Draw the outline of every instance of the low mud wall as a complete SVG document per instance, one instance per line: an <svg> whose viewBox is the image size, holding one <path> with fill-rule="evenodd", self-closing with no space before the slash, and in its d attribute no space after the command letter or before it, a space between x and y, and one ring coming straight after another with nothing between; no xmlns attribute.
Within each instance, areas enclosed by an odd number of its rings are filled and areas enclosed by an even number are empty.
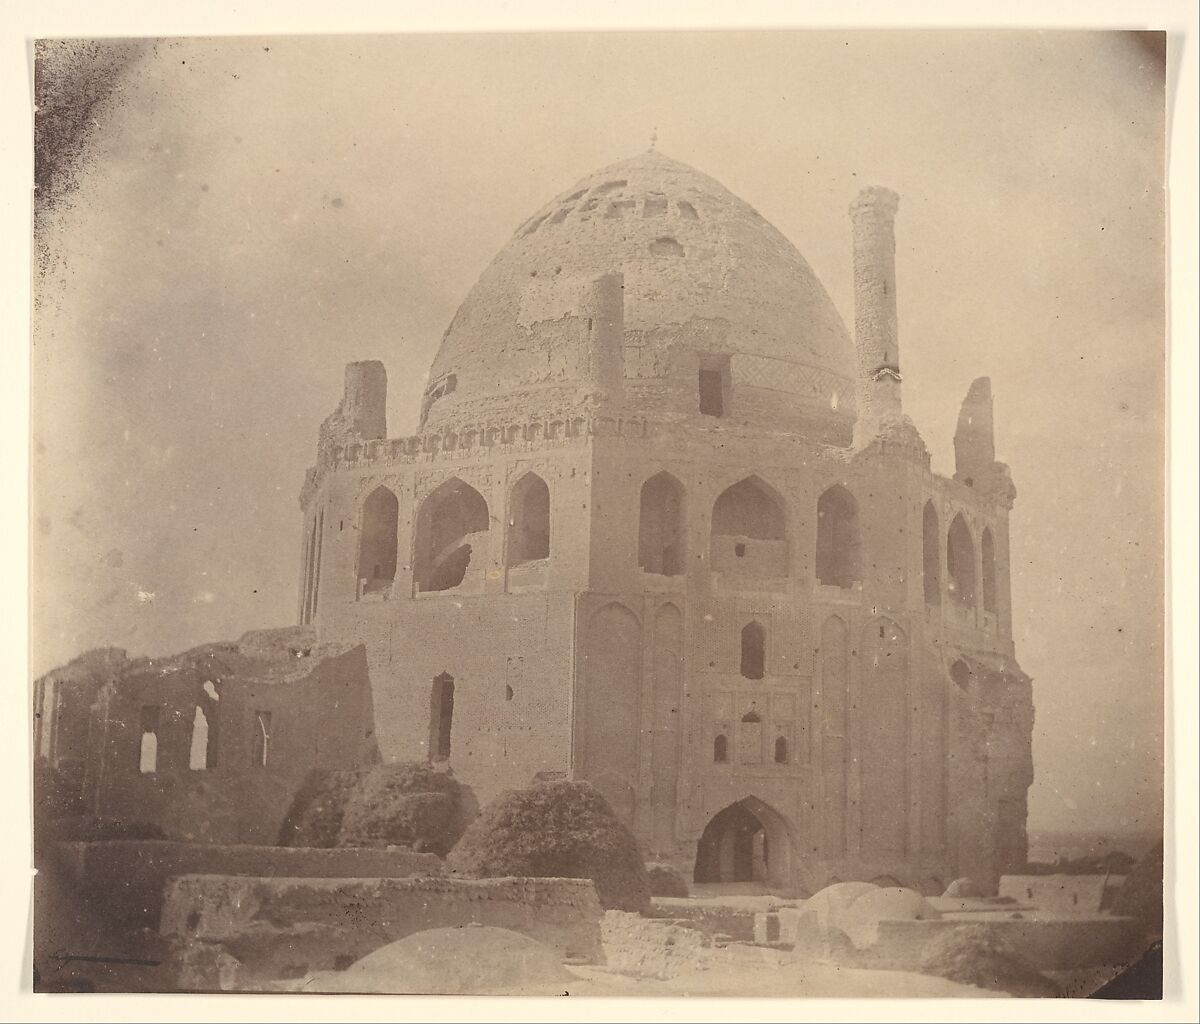
<svg viewBox="0 0 1200 1024"><path fill-rule="evenodd" d="M170 878L187 875L322 878L404 878L414 876L439 876L444 864L436 855L397 849L353 848L328 849L204 844L141 840L115 840L96 842L61 842L52 851L63 880L72 887L80 900L102 913L114 925L158 929L166 885Z"/></svg>
<svg viewBox="0 0 1200 1024"><path fill-rule="evenodd" d="M385 944L426 929L477 924L511 929L546 944L566 958L602 964L600 921L603 913L590 880L509 878L478 880L439 878L318 879L221 877L212 875L180 877L169 882L160 931L171 940L180 961L180 987L192 990L250 990L270 988L272 982L301 977L317 970L340 970Z"/></svg>

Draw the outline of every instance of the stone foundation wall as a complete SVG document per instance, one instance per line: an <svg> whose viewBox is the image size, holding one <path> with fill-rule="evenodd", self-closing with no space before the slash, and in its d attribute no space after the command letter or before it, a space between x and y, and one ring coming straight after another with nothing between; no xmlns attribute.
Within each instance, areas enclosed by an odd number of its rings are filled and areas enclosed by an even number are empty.
<svg viewBox="0 0 1200 1024"><path fill-rule="evenodd" d="M563 956L594 963L603 963L600 930L602 911L590 880L510 878L478 880L439 878L346 879L246 878L196 875L173 879L168 888L160 931L174 943L180 959L182 987L203 990L230 989L250 990L315 971L342 969L376 949L411 934L433 928L484 925L511 929L550 946Z"/></svg>
<svg viewBox="0 0 1200 1024"><path fill-rule="evenodd" d="M229 846L151 841L122 840L86 843L66 842L55 845L54 853L59 868L81 898L113 925L158 928L168 879L184 875L259 876L301 878L400 878L441 875L443 863L436 855L395 849L320 849L255 846Z"/></svg>

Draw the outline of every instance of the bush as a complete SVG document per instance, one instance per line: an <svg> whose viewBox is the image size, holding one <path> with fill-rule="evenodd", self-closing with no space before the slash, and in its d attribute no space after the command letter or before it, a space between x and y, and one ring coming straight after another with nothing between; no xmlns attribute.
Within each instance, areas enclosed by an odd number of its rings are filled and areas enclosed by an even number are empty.
<svg viewBox="0 0 1200 1024"><path fill-rule="evenodd" d="M488 806L463 835L449 855L448 863L453 872L472 878L513 876L583 878L592 879L603 908L640 912L649 907L650 882L633 834L619 822L600 793L587 782L548 782L504 794Z"/></svg>
<svg viewBox="0 0 1200 1024"><path fill-rule="evenodd" d="M278 845L327 848L357 846L373 847L410 846L444 855L463 832L461 788L451 774L423 763L406 762L350 771L315 771L310 774L296 796L281 828Z"/></svg>
<svg viewBox="0 0 1200 1024"><path fill-rule="evenodd" d="M1056 997L1061 994L1055 984L1014 952L986 926L977 924L958 927L931 941L922 954L921 972L986 989L1006 992L1016 996Z"/></svg>
<svg viewBox="0 0 1200 1024"><path fill-rule="evenodd" d="M670 865L661 863L651 863L646 866L651 896L678 898L687 898L690 894L690 889L684 876L675 868Z"/></svg>
<svg viewBox="0 0 1200 1024"><path fill-rule="evenodd" d="M362 799L354 799L346 811L337 841L339 847L407 846L445 856L460 834L454 827L456 815L456 800L447 793L431 792L415 793L389 792L379 803L370 803Z"/></svg>

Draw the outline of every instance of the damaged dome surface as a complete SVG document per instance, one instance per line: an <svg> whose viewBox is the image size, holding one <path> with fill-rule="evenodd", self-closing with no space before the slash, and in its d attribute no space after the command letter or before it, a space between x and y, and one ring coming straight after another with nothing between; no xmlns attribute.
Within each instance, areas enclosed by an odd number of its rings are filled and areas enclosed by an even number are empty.
<svg viewBox="0 0 1200 1024"><path fill-rule="evenodd" d="M733 418L754 425L792 429L820 425L819 435L842 435L855 418L854 353L849 333L819 279L796 247L749 205L712 178L652 150L604 168L582 179L522 223L462 303L443 339L433 364L422 412L423 428L494 414L496 407L566 403L576 396L584 377L578 358L577 320L588 316L587 287L600 275L619 272L624 278L624 375L626 400L630 408L685 414L693 412L697 370L722 359L730 387L743 399Z"/></svg>

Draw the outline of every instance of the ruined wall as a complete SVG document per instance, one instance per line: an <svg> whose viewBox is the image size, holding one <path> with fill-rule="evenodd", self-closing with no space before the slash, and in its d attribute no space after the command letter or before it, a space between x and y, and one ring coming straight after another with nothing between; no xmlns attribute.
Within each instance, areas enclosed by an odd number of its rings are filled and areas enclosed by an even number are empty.
<svg viewBox="0 0 1200 1024"><path fill-rule="evenodd" d="M362 647L317 645L310 631L280 630L248 635L236 644L210 645L171 658L130 660L110 675L91 710L90 742L85 779L87 810L98 818L159 826L170 837L188 841L274 843L293 796L306 775L314 768L347 769L366 765L377 759L366 654ZM198 725L198 706L204 712L207 737Z"/></svg>
<svg viewBox="0 0 1200 1024"><path fill-rule="evenodd" d="M56 844L53 855L62 880L72 885L82 913L94 912L113 924L157 929L169 878L199 874L207 875L300 878L382 878L441 875L443 862L436 855L395 849L307 849L243 844L229 845L130 840L85 843L73 842Z"/></svg>

